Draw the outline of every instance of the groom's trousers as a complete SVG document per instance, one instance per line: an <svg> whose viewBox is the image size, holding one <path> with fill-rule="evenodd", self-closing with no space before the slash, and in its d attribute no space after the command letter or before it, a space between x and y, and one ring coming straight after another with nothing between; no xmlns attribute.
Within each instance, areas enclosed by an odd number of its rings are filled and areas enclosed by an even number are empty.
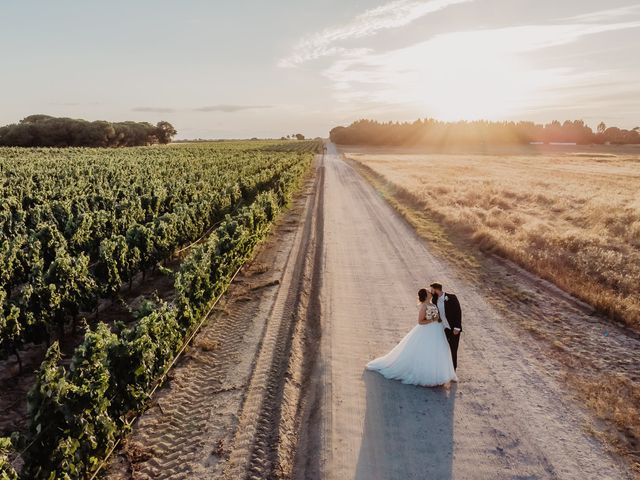
<svg viewBox="0 0 640 480"><path fill-rule="evenodd" d="M446 338L449 344L452 358L452 362L454 367L454 370L457 369L457 352L461 333L454 335L451 329L445 329Z"/></svg>

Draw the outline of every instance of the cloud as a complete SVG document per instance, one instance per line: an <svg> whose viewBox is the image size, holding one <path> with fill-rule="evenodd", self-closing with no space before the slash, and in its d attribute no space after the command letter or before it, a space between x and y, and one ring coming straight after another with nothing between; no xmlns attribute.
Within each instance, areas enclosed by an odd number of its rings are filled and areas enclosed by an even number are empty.
<svg viewBox="0 0 640 480"><path fill-rule="evenodd" d="M48 102L48 105L63 106L68 106L72 107L81 106L92 106L101 105L104 103L100 102Z"/></svg>
<svg viewBox="0 0 640 480"><path fill-rule="evenodd" d="M357 16L350 22L341 26L329 28L308 37L303 38L294 48L292 53L278 62L280 67L293 67L311 60L326 56L341 54L360 54L362 50L352 50L339 45L342 42L372 36L383 30L405 26L418 19L429 14L442 10L452 5L466 3L474 0L432 0L426 1L396 0L378 7L368 10Z"/></svg>
<svg viewBox="0 0 640 480"><path fill-rule="evenodd" d="M628 17L635 14L640 14L640 4L636 5L632 5L604 10L579 15L571 17L568 20L584 23L594 23L607 22L622 17Z"/></svg>
<svg viewBox="0 0 640 480"><path fill-rule="evenodd" d="M204 106L193 109L194 111L203 112L220 112L231 113L245 110L262 109L268 109L274 107L271 105L245 105L223 104L218 104L216 105Z"/></svg>
<svg viewBox="0 0 640 480"><path fill-rule="evenodd" d="M171 113L176 111L176 109L168 107L136 107L131 110L137 112L158 113Z"/></svg>
<svg viewBox="0 0 640 480"><path fill-rule="evenodd" d="M604 70L588 71L566 64L561 67L534 66L529 60L529 53L574 42L585 36L599 33L640 27L640 21L608 24L576 24L534 25L455 32L435 36L428 40L402 48L380 53L368 53L338 59L323 73L334 85L336 99L346 102L375 105L401 105L445 119L474 118L501 118L539 106L556 104L572 96L571 90L608 81L613 72Z"/></svg>
<svg viewBox="0 0 640 480"><path fill-rule="evenodd" d="M265 109L272 108L272 105L247 105L225 104L215 104L217 105L212 105L186 109L178 109L170 107L136 107L131 110L136 112L159 113L172 113L182 111L205 112L218 112L231 113L245 110L258 109Z"/></svg>

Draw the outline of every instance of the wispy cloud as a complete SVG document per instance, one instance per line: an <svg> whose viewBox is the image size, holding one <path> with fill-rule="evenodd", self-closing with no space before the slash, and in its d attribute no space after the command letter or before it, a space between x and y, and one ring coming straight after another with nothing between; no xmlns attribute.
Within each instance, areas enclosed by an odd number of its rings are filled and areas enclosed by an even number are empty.
<svg viewBox="0 0 640 480"><path fill-rule="evenodd" d="M64 106L71 107L76 107L81 106L83 107L87 106L91 106L102 105L102 102L48 102L48 105Z"/></svg>
<svg viewBox="0 0 640 480"><path fill-rule="evenodd" d="M273 108L273 105L248 105L226 104L218 104L214 105L206 106L199 107L194 109L194 111L203 112L220 112L231 113L245 110L266 109Z"/></svg>
<svg viewBox="0 0 640 480"><path fill-rule="evenodd" d="M262 109L274 108L272 105L251 105L229 104L216 104L214 105L210 105L192 108L185 108L179 109L171 107L136 107L131 110L136 112L159 113L172 113L181 111L202 112L215 112L232 113L245 110Z"/></svg>
<svg viewBox="0 0 640 480"><path fill-rule="evenodd" d="M171 113L176 111L176 109L168 107L136 107L131 110L136 112L157 113Z"/></svg>
<svg viewBox="0 0 640 480"><path fill-rule="evenodd" d="M427 15L444 9L452 5L469 2L474 0L430 0L426 1L406 0L396 0L378 7L368 10L357 16L349 23L336 27L332 27L302 39L294 48L292 53L278 62L280 67L292 67L321 57L338 54L356 54L363 53L362 49L352 50L340 45L345 41L372 36L383 30L405 26L418 19Z"/></svg>
<svg viewBox="0 0 640 480"><path fill-rule="evenodd" d="M365 53L338 60L323 73L334 83L337 99L349 102L412 106L418 110L443 118L499 118L515 113L527 111L535 105L552 105L571 97L570 92L558 90L567 87L575 88L605 81L612 71L586 71L571 65L556 67L535 66L529 62L528 53L574 42L585 36L599 33L640 27L639 22L575 24L535 25L446 33L410 46L381 53Z"/></svg>
<svg viewBox="0 0 640 480"><path fill-rule="evenodd" d="M568 19L570 20L583 23L593 23L608 22L625 17L636 16L640 13L640 4L631 5L615 8L596 11L571 17Z"/></svg>

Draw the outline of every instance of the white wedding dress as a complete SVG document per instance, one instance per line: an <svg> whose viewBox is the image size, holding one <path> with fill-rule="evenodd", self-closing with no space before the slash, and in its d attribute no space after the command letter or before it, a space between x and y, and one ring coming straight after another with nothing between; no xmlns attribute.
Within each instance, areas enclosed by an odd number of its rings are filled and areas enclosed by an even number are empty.
<svg viewBox="0 0 640 480"><path fill-rule="evenodd" d="M443 324L437 321L432 321L438 319L438 311L436 305L428 304L425 314L426 318L433 322L425 325L418 324L386 355L367 363L367 369L377 371L387 378L399 380L403 383L424 386L437 386L458 380L453 366L450 349L444 331Z"/></svg>

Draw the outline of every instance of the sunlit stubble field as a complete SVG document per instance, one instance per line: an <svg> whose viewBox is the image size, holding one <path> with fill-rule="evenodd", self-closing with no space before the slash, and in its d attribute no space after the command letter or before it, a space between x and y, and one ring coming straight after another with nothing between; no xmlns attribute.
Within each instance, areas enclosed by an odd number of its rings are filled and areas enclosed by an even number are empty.
<svg viewBox="0 0 640 480"><path fill-rule="evenodd" d="M516 155L504 155L348 153L347 156L370 167L397 187L404 189L440 221L472 238L482 248L489 249L556 283L560 287L624 322L636 330L640 330L640 151L620 150L619 154L562 152L537 154L532 148Z"/></svg>

